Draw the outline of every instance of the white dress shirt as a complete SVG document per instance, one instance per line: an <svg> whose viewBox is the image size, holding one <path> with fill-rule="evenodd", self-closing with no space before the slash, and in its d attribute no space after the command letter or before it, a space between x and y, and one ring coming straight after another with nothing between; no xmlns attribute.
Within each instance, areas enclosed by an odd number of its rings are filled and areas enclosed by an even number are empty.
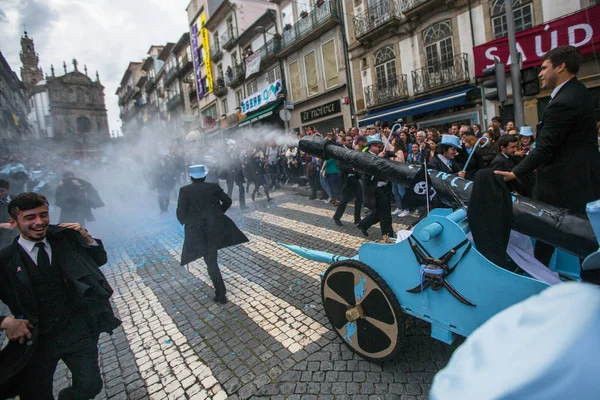
<svg viewBox="0 0 600 400"><path fill-rule="evenodd" d="M39 249L35 246L37 242L35 242L25 239L21 235L18 240L18 242L25 251L37 266L37 257ZM45 237L41 242L45 244L45 250L48 255L50 263L52 262L52 250L50 244Z"/></svg>
<svg viewBox="0 0 600 400"><path fill-rule="evenodd" d="M565 84L570 81L570 79L566 81L559 85L552 91L551 95L551 99L554 99L555 97Z"/></svg>
<svg viewBox="0 0 600 400"><path fill-rule="evenodd" d="M450 164L450 160L449 160L442 155L440 154L438 154L438 156L446 166L450 169L452 169Z"/></svg>

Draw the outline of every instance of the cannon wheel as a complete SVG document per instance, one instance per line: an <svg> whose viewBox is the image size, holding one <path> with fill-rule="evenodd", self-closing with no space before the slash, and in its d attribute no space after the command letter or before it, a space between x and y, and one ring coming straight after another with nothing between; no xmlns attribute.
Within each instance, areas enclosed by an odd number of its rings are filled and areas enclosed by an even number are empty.
<svg viewBox="0 0 600 400"><path fill-rule="evenodd" d="M372 362L383 362L393 359L399 351L403 324L403 314L398 300L384 280L371 268L362 262L351 260L343 260L330 265L322 278L322 297L324 309L329 320L334 329L340 337L355 353Z"/></svg>

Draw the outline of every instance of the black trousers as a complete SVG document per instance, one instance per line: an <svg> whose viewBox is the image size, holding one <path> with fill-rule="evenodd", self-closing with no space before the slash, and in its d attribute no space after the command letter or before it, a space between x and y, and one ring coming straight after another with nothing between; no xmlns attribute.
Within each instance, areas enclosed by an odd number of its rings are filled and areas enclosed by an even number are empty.
<svg viewBox="0 0 600 400"><path fill-rule="evenodd" d="M53 391L54 374L58 363L61 359L72 373L72 386L61 391L58 400L82 400L93 399L102 389L103 385L98 364L98 351L97 346L98 336L93 334L84 317L79 317L70 323L66 331L59 334L45 335L40 335L38 347L27 366L11 379L0 387L0 400L19 395L21 400L54 400Z"/></svg>
<svg viewBox="0 0 600 400"><path fill-rule="evenodd" d="M353 199L355 199L354 219L354 223L359 223L361 219L362 197L362 187L358 176L349 176L346 184L342 189L342 198L339 204L333 217L336 220L340 220L344 213L348 203Z"/></svg>
<svg viewBox="0 0 600 400"><path fill-rule="evenodd" d="M171 189L169 188L159 188L158 191L158 198L159 206L161 211L168 211L168 205L169 207Z"/></svg>
<svg viewBox="0 0 600 400"><path fill-rule="evenodd" d="M387 235L392 238L394 237L394 233L392 225L391 206L391 200L392 194L389 185L378 187L375 190L375 196L376 204L374 209L368 211L366 217L357 225L361 228L368 229L379 221L382 235Z"/></svg>
<svg viewBox="0 0 600 400"><path fill-rule="evenodd" d="M245 207L245 192L243 182L244 184L243 180L239 179L234 180L228 177L226 181L227 185L227 193L230 198L232 197L234 183L237 185L239 193L239 199L240 207Z"/></svg>
<svg viewBox="0 0 600 400"><path fill-rule="evenodd" d="M215 296L218 298L223 298L226 294L226 290L224 282L218 265L217 259L218 249L208 249L204 257L204 260L207 266L207 271L210 277L212 282L215 289Z"/></svg>

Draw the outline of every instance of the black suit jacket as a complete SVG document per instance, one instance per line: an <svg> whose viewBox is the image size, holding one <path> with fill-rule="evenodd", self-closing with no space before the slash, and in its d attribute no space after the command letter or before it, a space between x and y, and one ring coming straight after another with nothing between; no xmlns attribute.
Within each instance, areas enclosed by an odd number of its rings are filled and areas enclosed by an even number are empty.
<svg viewBox="0 0 600 400"><path fill-rule="evenodd" d="M587 203L600 198L600 154L597 148L597 141L594 102L587 88L575 78L571 78L559 91L546 108L538 127L539 131L535 148L512 171L519 179L536 170L536 185L533 191L533 199L583 214Z"/></svg>
<svg viewBox="0 0 600 400"><path fill-rule="evenodd" d="M97 239L99 246L88 246L76 231L52 225L48 229L47 239L52 249L52 258L56 257L64 276L65 282L78 308L87 309L90 323L96 333L105 332L111 333L121 322L115 317L109 300L113 291L99 267L107 263L107 256L101 241ZM7 305L14 316L29 320L35 327L38 321L37 304L41 300L34 297L31 282L25 266L21 250L16 238L12 244L0 251L0 300ZM37 346L38 332L34 327L32 340L27 345L12 341L0 353L0 384L4 383L26 365Z"/></svg>
<svg viewBox="0 0 600 400"><path fill-rule="evenodd" d="M180 223L184 225L185 234L181 260L181 265L185 265L200 258L205 256L207 252L242 243L248 241L247 237L239 230L235 224L225 213L231 205L232 201L219 185L213 183L195 182L180 189L176 214Z"/></svg>
<svg viewBox="0 0 600 400"><path fill-rule="evenodd" d="M439 157L439 154L435 154L437 155L427 164L427 168L443 172L450 174L456 174L462 170L462 166L455 160L452 161L452 168L448 167Z"/></svg>

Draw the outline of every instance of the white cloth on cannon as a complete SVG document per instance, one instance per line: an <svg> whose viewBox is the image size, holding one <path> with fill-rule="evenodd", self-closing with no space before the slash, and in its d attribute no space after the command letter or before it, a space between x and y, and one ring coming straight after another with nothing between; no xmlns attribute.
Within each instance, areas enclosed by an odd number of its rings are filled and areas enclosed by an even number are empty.
<svg viewBox="0 0 600 400"><path fill-rule="evenodd" d="M512 400L561 400L565 399L590 400L600 398L600 287L575 281L552 286L540 293L510 307L491 318L471 334L452 356L447 366L436 374L429 394L430 400L487 400L491 399Z"/></svg>

